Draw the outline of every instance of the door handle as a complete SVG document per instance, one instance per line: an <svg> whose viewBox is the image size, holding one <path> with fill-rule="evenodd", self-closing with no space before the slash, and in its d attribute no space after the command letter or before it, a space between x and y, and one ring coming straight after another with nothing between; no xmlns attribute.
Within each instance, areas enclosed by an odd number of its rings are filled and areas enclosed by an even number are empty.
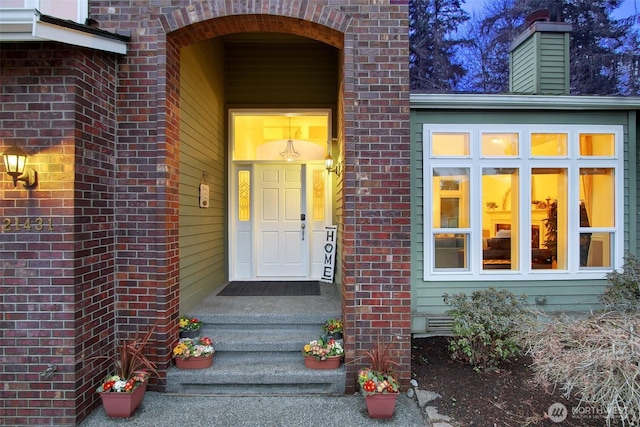
<svg viewBox="0 0 640 427"><path fill-rule="evenodd" d="M301 237L304 242L305 239L305 230L306 226L305 223L301 223Z"/></svg>

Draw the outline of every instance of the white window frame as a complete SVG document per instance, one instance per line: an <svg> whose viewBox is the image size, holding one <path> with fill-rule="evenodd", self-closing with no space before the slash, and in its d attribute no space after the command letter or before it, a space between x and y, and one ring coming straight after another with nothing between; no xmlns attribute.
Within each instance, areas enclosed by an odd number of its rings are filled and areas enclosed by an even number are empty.
<svg viewBox="0 0 640 427"><path fill-rule="evenodd" d="M423 181L424 281L444 280L448 281L465 280L489 281L502 280L554 280L603 279L607 273L622 266L624 249L624 172L623 127L619 125L581 125L503 124L459 125L423 124ZM612 234L611 249L611 267L601 268L596 267L580 268L578 244L569 244L567 256L568 262L567 269L532 269L525 255L529 253L527 235L532 232L522 229L519 235L519 270L483 270L482 265L482 237L481 179L483 167L501 167L519 168L520 196L518 200L521 224L531 224L530 194L531 170L535 168L558 167L567 169L568 190L568 200L579 202L578 185L580 168L598 167L614 169L614 227L589 227L589 233L607 232ZM443 168L464 167L470 170L469 194L470 232L467 253L467 265L465 269L435 269L435 244L434 233L443 231L434 228L432 182L434 168ZM431 134L441 132L470 133L470 156L431 156ZM482 133L518 133L519 146L518 155L503 157L482 157L480 150ZM568 135L567 155L555 157L531 157L531 135L535 133L559 133ZM579 134L614 134L615 151L613 156L601 157L593 156L581 157L579 153ZM569 212L567 236L568 242L578 242L580 233L579 214L579 203L574 207L570 207ZM455 233L456 229L449 229L445 233ZM457 232L468 232L467 228L461 229Z"/></svg>

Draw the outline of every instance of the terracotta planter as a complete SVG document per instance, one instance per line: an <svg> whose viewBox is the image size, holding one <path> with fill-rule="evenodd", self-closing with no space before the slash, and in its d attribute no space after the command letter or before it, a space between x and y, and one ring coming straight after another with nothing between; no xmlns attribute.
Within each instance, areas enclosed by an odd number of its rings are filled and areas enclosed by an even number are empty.
<svg viewBox="0 0 640 427"><path fill-rule="evenodd" d="M146 381L136 388L132 393L116 392L103 392L99 393L101 397L104 410L108 417L119 418L128 418L133 414L142 401L147 387L147 383Z"/></svg>
<svg viewBox="0 0 640 427"><path fill-rule="evenodd" d="M391 393L387 394L377 394L365 396L365 399L368 412L370 418L391 418L394 413L397 398L400 393Z"/></svg>
<svg viewBox="0 0 640 427"><path fill-rule="evenodd" d="M213 354L208 356L198 357L190 357L186 359L178 358L175 359L176 366L180 369L204 369L212 366Z"/></svg>
<svg viewBox="0 0 640 427"><path fill-rule="evenodd" d="M341 361L342 356L333 356L329 357L324 360L318 360L313 356L309 356L305 355L304 357L305 367L312 369L322 369L327 370L332 369L336 369L340 367Z"/></svg>
<svg viewBox="0 0 640 427"><path fill-rule="evenodd" d="M180 330L179 333L179 338L196 338L200 336L200 329L196 329L198 330Z"/></svg>

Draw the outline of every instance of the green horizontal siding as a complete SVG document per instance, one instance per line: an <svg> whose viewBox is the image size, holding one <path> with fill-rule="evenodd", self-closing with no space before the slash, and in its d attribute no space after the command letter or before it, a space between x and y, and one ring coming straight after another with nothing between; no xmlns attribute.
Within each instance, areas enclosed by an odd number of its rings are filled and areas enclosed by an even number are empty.
<svg viewBox="0 0 640 427"><path fill-rule="evenodd" d="M448 308L444 303L442 297L443 293L471 292L491 286L496 283L483 281L425 281L423 265L425 254L423 249L424 241L423 193L424 189L423 140L423 124L496 124L512 124L624 125L625 168L640 186L635 165L630 166L629 153L633 153L633 162L637 158L636 149L629 150L629 140L634 137L636 147L640 145L637 136L629 133L629 129L635 132L634 127L629 127L629 116L627 112L568 112L553 111L548 113L536 111L489 111L473 112L458 110L437 111L413 109L411 115L412 161L412 191L411 195L412 211L412 293L413 333L425 333L426 316L445 313ZM550 311L585 311L597 305L597 298L607 283L603 280L537 281L533 280L500 282L500 287L519 295L524 294L528 295L530 303L535 304L535 297L547 297L544 309ZM631 200L628 194L640 194L636 191L630 193L625 179L625 224L629 224L630 214L635 219L638 215L638 198ZM628 227L625 227L625 246L627 249L629 240ZM637 236L637 227L633 226L634 230Z"/></svg>
<svg viewBox="0 0 640 427"><path fill-rule="evenodd" d="M568 74L569 70L568 33L542 32L535 32L511 52L510 88L511 92L518 93L545 94L569 94Z"/></svg>
<svg viewBox="0 0 640 427"><path fill-rule="evenodd" d="M217 40L183 48L181 60L181 84L180 173L179 196L180 211L179 220L180 286L180 312L185 314L207 295L227 281L226 231L226 149L224 91L223 84L224 66L222 43ZM204 171L210 190L210 208L204 209L199 207L199 187Z"/></svg>
<svg viewBox="0 0 640 427"><path fill-rule="evenodd" d="M226 100L229 105L295 105L334 106L338 91L338 52L335 48L316 42L290 44L286 43L249 43L229 43L225 49L226 77Z"/></svg>

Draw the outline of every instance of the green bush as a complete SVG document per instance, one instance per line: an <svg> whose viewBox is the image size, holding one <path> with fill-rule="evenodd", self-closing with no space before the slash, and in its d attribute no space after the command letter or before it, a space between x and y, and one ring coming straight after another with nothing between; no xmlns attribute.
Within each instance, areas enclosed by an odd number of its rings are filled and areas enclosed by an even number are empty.
<svg viewBox="0 0 640 427"><path fill-rule="evenodd" d="M506 290L498 290L491 287L487 289L473 292L469 298L463 293L452 295L444 294L444 302L453 308L448 312L454 319L453 330L454 337L450 340L448 349L451 353L453 359L460 359L474 366L474 370L479 370L496 367L501 363L508 361L520 354L521 349L518 343L519 328L531 318L526 302L526 298L523 294L519 299L512 293Z"/></svg>
<svg viewBox="0 0 640 427"><path fill-rule="evenodd" d="M627 311L631 310L636 312L640 307L640 259L633 254L629 254L625 257L622 272L614 271L606 275L608 284L600 298L601 302L612 309Z"/></svg>

